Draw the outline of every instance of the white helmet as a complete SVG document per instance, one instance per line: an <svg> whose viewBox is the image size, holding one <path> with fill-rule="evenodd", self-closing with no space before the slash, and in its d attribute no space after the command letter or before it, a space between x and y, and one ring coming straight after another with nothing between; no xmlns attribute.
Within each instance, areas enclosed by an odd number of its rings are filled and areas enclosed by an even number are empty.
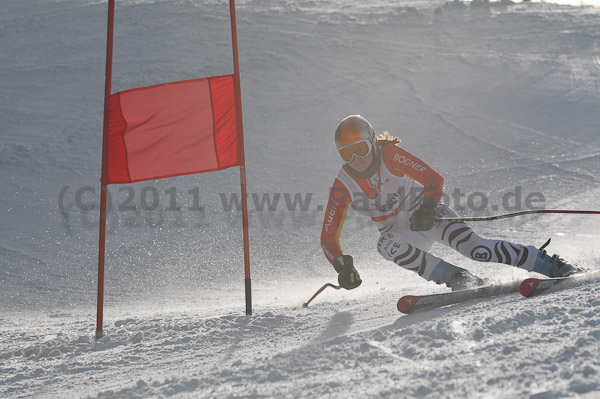
<svg viewBox="0 0 600 399"><path fill-rule="evenodd" d="M366 119L359 115L350 115L342 120L337 127L335 134L335 141L337 149L345 163L349 163L353 161L354 157L363 158L367 157L373 150L377 151L376 140L376 133L373 127Z"/></svg>

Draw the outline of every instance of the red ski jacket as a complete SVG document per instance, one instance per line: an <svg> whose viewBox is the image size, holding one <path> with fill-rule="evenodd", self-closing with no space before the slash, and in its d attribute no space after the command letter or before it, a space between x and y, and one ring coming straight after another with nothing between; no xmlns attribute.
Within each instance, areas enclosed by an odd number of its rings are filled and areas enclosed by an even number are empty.
<svg viewBox="0 0 600 399"><path fill-rule="evenodd" d="M418 207L423 197L431 197L439 202L442 192L444 179L440 175L424 162L395 144L378 141L379 153L381 157L379 168L370 178L361 178L352 174L347 164L341 168L333 184L326 209L321 236L321 245L328 260L332 263L343 254L339 243L339 239L347 212L349 206L372 219L380 231L390 230L394 222L398 222L398 218L407 222L410 216Z"/></svg>

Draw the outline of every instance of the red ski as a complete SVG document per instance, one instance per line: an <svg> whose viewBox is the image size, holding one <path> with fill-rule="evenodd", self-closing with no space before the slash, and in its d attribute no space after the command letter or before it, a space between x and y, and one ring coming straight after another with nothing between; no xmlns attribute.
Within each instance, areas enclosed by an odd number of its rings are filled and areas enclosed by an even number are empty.
<svg viewBox="0 0 600 399"><path fill-rule="evenodd" d="M403 313L408 314L431 309L439 308L450 305L472 301L478 299L519 292L520 280L507 283L490 285L457 291L425 295L411 295L403 296L397 303L398 310Z"/></svg>
<svg viewBox="0 0 600 399"><path fill-rule="evenodd" d="M520 293L526 297L530 297L538 295L552 288L558 284L565 288L585 282L591 279L600 277L600 271L594 271L590 272L578 273L565 277L551 278L547 277L537 278L529 278L523 281L520 286Z"/></svg>

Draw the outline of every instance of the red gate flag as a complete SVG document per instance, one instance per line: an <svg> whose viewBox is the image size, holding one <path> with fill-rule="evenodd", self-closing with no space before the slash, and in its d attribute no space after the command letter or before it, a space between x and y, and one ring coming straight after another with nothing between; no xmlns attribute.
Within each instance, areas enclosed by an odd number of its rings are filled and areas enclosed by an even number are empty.
<svg viewBox="0 0 600 399"><path fill-rule="evenodd" d="M98 265L97 320L96 339L103 337L104 281L108 184L127 183L221 170L234 166L240 166L240 184L242 204L246 314L252 315L248 216L241 93L236 21L234 0L229 0L234 74L175 82L128 90L111 95L115 0L108 0L107 40L102 153Z"/></svg>
<svg viewBox="0 0 600 399"><path fill-rule="evenodd" d="M108 155L108 169L107 184L126 183L213 171L241 165L238 147L238 130L236 118L236 105L234 87L234 74L175 82L128 90L111 95L109 100Z"/></svg>

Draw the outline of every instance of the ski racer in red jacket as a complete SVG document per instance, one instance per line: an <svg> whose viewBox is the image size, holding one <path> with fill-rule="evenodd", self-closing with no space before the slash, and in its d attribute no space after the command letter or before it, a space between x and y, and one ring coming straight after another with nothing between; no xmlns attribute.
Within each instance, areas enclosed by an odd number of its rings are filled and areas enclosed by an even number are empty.
<svg viewBox="0 0 600 399"><path fill-rule="evenodd" d="M434 242L439 242L476 261L504 263L553 277L569 275L575 272L575 268L555 255L551 257L547 255L545 250L504 241L483 238L463 222L437 222L435 218L458 217L454 210L439 202L442 195L444 179L427 164L399 146L399 140L386 134L378 138L371 124L360 115L350 115L341 121L335 132L336 147L344 163L332 186L322 228L321 243L325 255L338 273L338 282L345 289L357 288L362 282L354 266L352 256L343 253L339 241L348 206L372 219L380 233L377 250L386 259L406 269L416 272L425 279L441 284L445 284L455 290L483 284L482 279L429 253Z"/></svg>

